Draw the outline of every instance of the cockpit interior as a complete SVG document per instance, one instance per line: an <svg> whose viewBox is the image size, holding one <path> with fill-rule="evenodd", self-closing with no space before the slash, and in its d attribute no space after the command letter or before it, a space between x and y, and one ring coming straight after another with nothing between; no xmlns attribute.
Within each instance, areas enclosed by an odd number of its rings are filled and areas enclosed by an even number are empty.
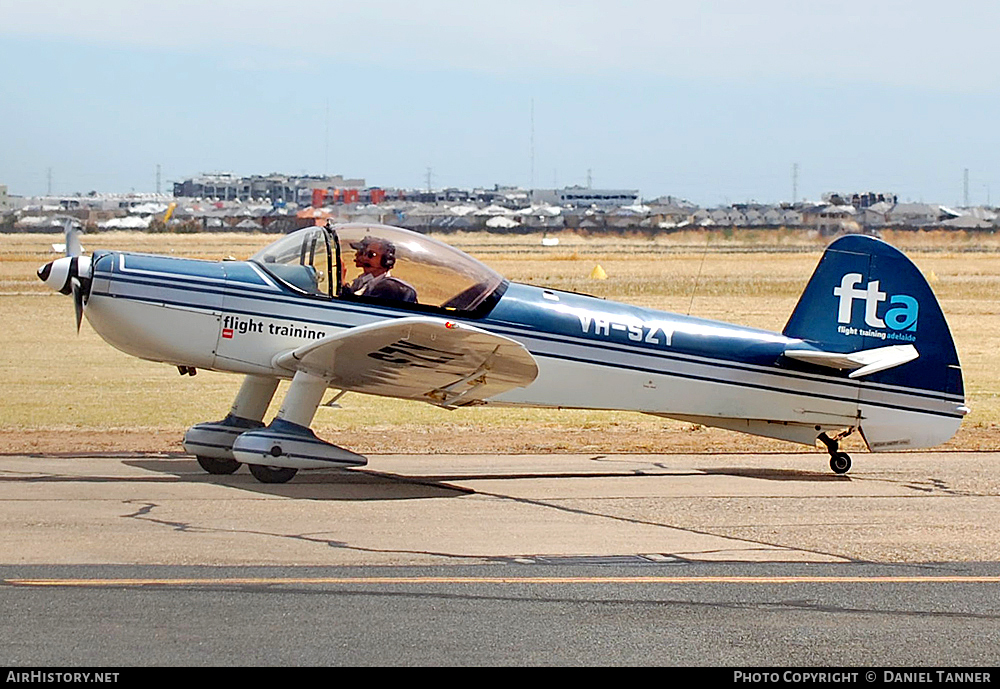
<svg viewBox="0 0 1000 689"><path fill-rule="evenodd" d="M370 224L345 224L308 227L286 235L264 248L250 259L278 280L296 291L315 298L356 300L380 302L412 310L458 312L475 315L489 310L506 288L506 281L501 275L465 253L429 237L402 228Z"/></svg>

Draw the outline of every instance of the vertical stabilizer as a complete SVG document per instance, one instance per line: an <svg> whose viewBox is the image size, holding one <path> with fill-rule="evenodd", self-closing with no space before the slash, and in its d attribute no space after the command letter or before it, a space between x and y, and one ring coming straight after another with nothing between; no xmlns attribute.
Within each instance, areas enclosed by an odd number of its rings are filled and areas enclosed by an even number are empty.
<svg viewBox="0 0 1000 689"><path fill-rule="evenodd" d="M863 235L848 235L835 240L826 250L783 331L785 335L803 340L823 352L851 353L898 345L910 345L917 350L916 359L860 377L861 428L872 449L899 449L934 445L951 438L965 412L961 370L954 342L938 301L920 271L902 252L880 240Z"/></svg>

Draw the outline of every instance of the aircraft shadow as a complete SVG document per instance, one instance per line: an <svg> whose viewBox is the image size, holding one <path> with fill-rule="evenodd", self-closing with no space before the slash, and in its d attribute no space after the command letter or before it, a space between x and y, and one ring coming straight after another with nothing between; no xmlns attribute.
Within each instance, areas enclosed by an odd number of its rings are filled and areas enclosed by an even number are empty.
<svg viewBox="0 0 1000 689"><path fill-rule="evenodd" d="M232 475L211 475L204 472L193 459L189 461L151 459L129 459L123 464L159 474L172 476L181 481L216 484L257 493L315 500L375 501L457 497L476 492L468 488L451 485L446 482L424 477L409 477L366 470L313 470L299 472L291 482L284 484L263 484L252 477L244 466Z"/></svg>
<svg viewBox="0 0 1000 689"><path fill-rule="evenodd" d="M718 475L778 481L839 482L852 480L849 476L830 473L805 471L799 470L736 467L713 467L698 469L706 475Z"/></svg>
<svg viewBox="0 0 1000 689"><path fill-rule="evenodd" d="M799 470L737 467L708 467L677 473L619 471L603 472L522 472L491 474L472 473L468 474L453 473L436 475L410 476L377 471L367 468L336 470L302 471L291 482L284 484L263 484L254 479L243 466L232 475L211 475L204 472L194 459L182 453L141 453L131 452L117 458L125 465L151 472L156 476L142 478L138 482L154 483L173 482L207 483L226 486L254 493L313 500L377 501L459 497L479 492L467 486L469 482L488 480L505 480L633 478L640 479L653 476L728 476L775 481L825 482L851 480L849 476ZM107 475L97 476L59 475L11 477L4 480L32 482L109 483L137 483L135 477Z"/></svg>

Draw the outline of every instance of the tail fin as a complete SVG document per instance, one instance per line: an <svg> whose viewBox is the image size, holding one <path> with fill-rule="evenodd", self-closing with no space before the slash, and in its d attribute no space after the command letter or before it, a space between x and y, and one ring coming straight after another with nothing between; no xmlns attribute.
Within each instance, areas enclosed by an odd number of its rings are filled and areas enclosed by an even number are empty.
<svg viewBox="0 0 1000 689"><path fill-rule="evenodd" d="M963 395L962 377L955 345L941 309L929 285L915 265L900 251L880 240L863 235L849 235L837 239L828 247L783 331L786 336L801 339L824 351L846 353L897 345L913 345L919 354L913 361L864 377L866 381L909 387L957 396Z"/></svg>
<svg viewBox="0 0 1000 689"><path fill-rule="evenodd" d="M858 426L870 449L883 451L935 446L949 440L957 430L965 413L963 382L957 353L947 323L932 290L915 265L901 252L880 240L860 235L848 235L829 245L783 331L786 336L801 339L817 351L805 351L800 346L786 353L791 359L834 366L875 364L849 374L858 381Z"/></svg>

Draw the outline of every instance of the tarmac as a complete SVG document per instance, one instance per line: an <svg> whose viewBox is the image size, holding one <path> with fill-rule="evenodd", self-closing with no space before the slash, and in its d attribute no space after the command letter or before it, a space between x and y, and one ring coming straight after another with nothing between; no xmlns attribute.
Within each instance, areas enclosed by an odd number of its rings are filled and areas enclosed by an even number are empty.
<svg viewBox="0 0 1000 689"><path fill-rule="evenodd" d="M621 562L899 563L996 561L1000 539L1000 481L996 473L1000 452L922 452L887 454L856 454L850 474L833 475L825 454L491 455L376 455L361 469L300 472L289 484L261 485L244 468L230 476L208 476L188 454L102 454L0 455L0 565L415 566L473 565L494 562L599 564Z"/></svg>

